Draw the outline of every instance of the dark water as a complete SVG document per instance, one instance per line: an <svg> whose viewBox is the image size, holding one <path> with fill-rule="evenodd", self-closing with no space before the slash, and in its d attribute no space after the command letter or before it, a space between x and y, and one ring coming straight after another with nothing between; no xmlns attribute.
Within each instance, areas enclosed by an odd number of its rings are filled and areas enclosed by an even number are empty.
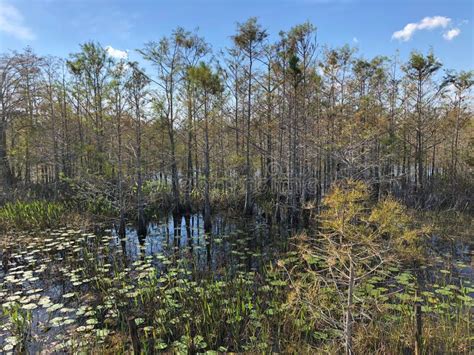
<svg viewBox="0 0 474 355"><path fill-rule="evenodd" d="M457 281L468 280L474 283L474 237L466 240L462 239L458 240L449 238L443 238L437 235L431 235L429 243L429 273L426 277L427 281L433 281L439 274L440 270L446 270L450 272L449 276Z"/></svg>
<svg viewBox="0 0 474 355"><path fill-rule="evenodd" d="M217 215L213 217L211 230L206 233L204 229L204 222L203 217L200 213L175 219L171 215L148 224L146 237L139 237L135 228L127 227L125 239L120 240L115 229L110 230L116 244L122 247L128 260L134 261L149 256L158 254L171 255L190 258L196 267L201 270L217 270L221 268L231 268L238 265L245 265L247 269L257 269L280 253L286 250L290 231L286 226L272 223L260 217L244 218L238 218L222 215Z"/></svg>

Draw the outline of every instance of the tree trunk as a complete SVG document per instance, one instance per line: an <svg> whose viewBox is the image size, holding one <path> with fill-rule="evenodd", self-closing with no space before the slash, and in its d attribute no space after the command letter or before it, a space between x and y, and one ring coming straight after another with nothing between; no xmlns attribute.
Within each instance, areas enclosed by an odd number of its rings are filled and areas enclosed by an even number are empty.
<svg viewBox="0 0 474 355"><path fill-rule="evenodd" d="M207 233L211 231L212 224L211 221L210 193L210 164L209 139L208 124L208 120L207 95L205 95L204 109L205 131L205 148L204 163L205 185L205 192L204 215L204 228Z"/></svg>
<svg viewBox="0 0 474 355"><path fill-rule="evenodd" d="M185 199L185 210L189 213L191 209L191 192L194 185L193 176L193 163L192 154L193 132L193 102L192 91L189 87L190 85L188 82L187 114L188 114L187 121L187 128L188 132L187 137L187 169L186 176Z"/></svg>
<svg viewBox="0 0 474 355"><path fill-rule="evenodd" d="M177 167L176 156L176 152L174 132L172 125L172 122L169 122L168 132L169 134L171 154L171 164L172 186L172 191L174 202L174 209L176 212L180 212L181 208L179 189L179 180Z"/></svg>
<svg viewBox="0 0 474 355"><path fill-rule="evenodd" d="M118 150L118 187L119 199L120 217L118 234L121 239L125 238L126 232L126 227L124 207L123 184L122 147L122 135L121 116L121 112L120 103L116 106L118 106L117 123Z"/></svg>
<svg viewBox="0 0 474 355"><path fill-rule="evenodd" d="M251 179L251 173L252 173L250 157L250 139L251 117L251 106L252 84L252 66L253 62L252 53L250 50L249 61L249 68L248 91L248 95L246 129L246 184L245 203L244 210L245 214L250 215L253 209L253 201Z"/></svg>
<svg viewBox="0 0 474 355"><path fill-rule="evenodd" d="M351 258L350 260L350 268L349 283L347 301L347 307L346 314L344 336L345 334L345 351L346 355L353 355L352 334L353 323L352 316L353 296L355 279L354 270L354 266Z"/></svg>
<svg viewBox="0 0 474 355"><path fill-rule="evenodd" d="M141 142L141 119L140 110L138 105L138 101L136 101L136 132L137 156L136 160L137 178L137 203L138 223L137 234L140 236L146 236L147 232L145 219L144 214L144 210L142 192L142 181ZM137 97L136 100L140 100Z"/></svg>
<svg viewBox="0 0 474 355"><path fill-rule="evenodd" d="M0 122L0 169L1 173L0 176L4 184L3 186L8 189L12 186L13 182L13 178L8 159L7 152L7 144L6 129L6 125L5 120Z"/></svg>
<svg viewBox="0 0 474 355"><path fill-rule="evenodd" d="M415 328L415 355L421 355L422 353L422 316L421 305L422 304L418 303L415 306L415 323L416 321Z"/></svg>

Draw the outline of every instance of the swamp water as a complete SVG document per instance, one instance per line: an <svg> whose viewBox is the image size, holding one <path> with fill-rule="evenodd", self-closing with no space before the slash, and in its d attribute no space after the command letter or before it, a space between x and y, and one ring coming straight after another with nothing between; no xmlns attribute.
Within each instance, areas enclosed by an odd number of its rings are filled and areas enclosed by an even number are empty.
<svg viewBox="0 0 474 355"><path fill-rule="evenodd" d="M68 352L80 349L90 344L101 344L106 337L113 335L112 329L123 327L124 321L119 318L124 307L143 301L141 291L153 285L167 285L173 280L184 288L189 286L199 289L195 281L200 278L234 275L250 284L256 279L261 277L260 270L288 248L288 238L291 232L283 226L268 223L261 218L243 219L214 216L211 234L204 234L202 215L193 215L176 221L171 217L148 224L148 235L144 238L138 237L135 229L128 227L125 239L120 239L114 230L99 230L95 233L70 229L48 230L41 232L7 234L0 238L3 266L0 272L0 300L3 310L0 320L0 351L9 352L23 346L27 352ZM432 237L431 247L433 257L430 264L424 268L426 281L435 285L441 277L446 284L460 285L470 288L465 302L472 302L473 260L473 243L452 243L447 245ZM450 297L456 287L440 287L433 292L428 292L427 297L437 296ZM402 273L398 281L402 286L411 283ZM142 324L144 332L153 331L152 327ZM155 349L165 349L167 344L155 344ZM139 326L144 320L138 314L135 321ZM181 292L179 285L173 292Z"/></svg>
<svg viewBox="0 0 474 355"><path fill-rule="evenodd" d="M146 238L139 237L134 228L127 228L125 238L120 239L114 229L103 230L99 229L94 233L71 229L47 230L40 232L7 234L0 238L3 266L0 272L0 300L5 311L0 320L0 350L6 351L17 350L23 339L29 352L58 351L82 345L74 343L75 335L93 334L96 342L109 335L109 330L98 326L97 318L117 317L117 313L109 299L98 303L93 291L104 281L126 278L133 281L121 291L132 299L135 295L134 287L151 274L159 275L158 282L165 282L164 274L183 273L185 278L191 278L191 274L200 277L210 272L216 275L242 272L253 274L287 248L288 230L281 226L268 223L261 218L238 219L221 216L213 216L212 231L206 235L202 215L196 214L176 220L171 216L149 224Z"/></svg>

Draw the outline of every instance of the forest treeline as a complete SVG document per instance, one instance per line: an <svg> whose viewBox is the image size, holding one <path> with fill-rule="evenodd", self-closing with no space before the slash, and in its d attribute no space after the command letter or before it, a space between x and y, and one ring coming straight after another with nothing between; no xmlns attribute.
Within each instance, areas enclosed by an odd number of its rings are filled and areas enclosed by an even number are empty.
<svg viewBox="0 0 474 355"><path fill-rule="evenodd" d="M71 194L96 203L101 201L113 207L123 217L134 210L142 221L145 207L155 202L176 212L203 209L205 218L210 223L211 208L230 203L250 215L257 205L267 205L271 214L296 220L303 209L320 205L322 198L335 181L348 178L364 181L370 185L375 199L390 193L417 208L471 208L473 181L472 97L473 71L446 71L434 53L412 52L406 62L400 62L398 56L366 59L350 46L335 48L317 43L315 27L310 22L295 26L273 41L254 17L237 26L230 48L215 50L197 33L178 28L168 36L144 44L138 52L142 59L138 62L114 58L98 42L85 43L67 58L36 55L30 47L21 52L7 52L0 56L0 166L4 200L29 197L58 198Z"/></svg>

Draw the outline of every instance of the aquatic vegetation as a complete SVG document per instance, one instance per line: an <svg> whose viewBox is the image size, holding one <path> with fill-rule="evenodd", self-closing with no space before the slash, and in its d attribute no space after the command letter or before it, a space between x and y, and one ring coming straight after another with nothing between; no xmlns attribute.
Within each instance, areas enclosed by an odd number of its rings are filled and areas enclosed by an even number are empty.
<svg viewBox="0 0 474 355"><path fill-rule="evenodd" d="M314 353L316 349L334 352L340 351L344 296L323 276L328 267L328 259L303 243L300 248L292 246L288 252L278 252L284 248L254 242L258 229L250 233L243 228L228 229L215 224L222 231L217 235L204 235L201 224L189 226L189 237L184 225L180 231L151 227L157 233L141 241L131 233L122 241L110 229L99 233L65 228L26 233L16 232L3 236L1 242L9 251L6 272L0 280L0 300L2 304L0 339L2 351L39 351L43 349L72 352L89 351L127 352L138 347L143 352L210 353L235 352L286 352ZM354 348L358 352L375 352L385 348L404 350L413 348L413 331L416 305L420 303L423 315L423 344L426 349L457 349L461 353L465 351L470 330L469 311L473 305L473 288L466 259L431 257L421 269L425 276L418 274L401 262L391 262L358 284L354 292L356 307L354 333ZM449 341L442 341L448 334L452 337Z"/></svg>
<svg viewBox="0 0 474 355"><path fill-rule="evenodd" d="M10 253L7 264L8 272L3 280L1 297L5 307L18 304L20 311L27 311L34 316L30 324L34 334L45 327L52 337L58 340L58 349L64 345L55 334L55 329L65 329L75 342L67 344L76 348L98 346L128 327L126 320L132 316L144 347L150 346L151 338L157 349L219 349L229 348L242 349L243 345L252 349L259 327L257 313L268 308L262 297L254 292L256 272L244 272L244 264L228 272L212 271L204 277L201 273L208 263L201 264L195 260L174 253L174 248L170 249L171 254L154 253L142 259L140 247L138 259L127 261L119 241L112 235L99 235L63 228L59 230L50 230L20 234L16 233L4 241ZM218 248L247 248L239 240L233 241L227 236L221 236ZM13 332L5 328L5 333L0 333L0 339L5 339ZM197 245L193 249L198 254L208 252ZM252 321L256 328L248 333L247 323ZM193 329L202 329L203 336L193 335ZM222 332L226 327L232 331L227 335ZM247 339L247 345L238 340L242 337ZM196 241L208 245L209 241ZM222 309L227 316L222 318ZM42 345L36 342L35 349Z"/></svg>
<svg viewBox="0 0 474 355"><path fill-rule="evenodd" d="M354 321L353 346L355 353L376 353L387 350L400 353L414 348L417 306L419 307L422 321L422 347L429 353L443 352L468 353L472 328L470 320L472 308L474 304L472 280L468 275L463 275L463 268L454 268L450 271L441 268L446 265L446 260L436 260L432 263L426 263L424 269L429 276L424 277L398 262L389 263L355 287L353 315ZM332 353L342 351L344 318L343 307L347 298L327 276L328 268L327 259L318 255L318 251L304 237L296 240L297 249L278 261L276 268L284 273L286 282L291 285L283 305L285 328L291 336L290 343L311 344L319 349L323 348ZM468 266L464 264L464 268L469 270Z"/></svg>
<svg viewBox="0 0 474 355"><path fill-rule="evenodd" d="M0 208L0 228L7 229L31 229L57 227L61 223L64 216L65 207L62 204L58 203L37 200L30 202L25 202L19 201L12 203L8 203Z"/></svg>
<svg viewBox="0 0 474 355"><path fill-rule="evenodd" d="M22 306L17 302L14 301L7 304L4 304L2 308L2 312L7 318L7 320L2 327L9 330L10 336L5 338L5 343L3 347L3 351L10 351L16 348L20 351L23 351L27 349L27 343L31 334L31 329L32 315L31 310L38 308L33 303Z"/></svg>

